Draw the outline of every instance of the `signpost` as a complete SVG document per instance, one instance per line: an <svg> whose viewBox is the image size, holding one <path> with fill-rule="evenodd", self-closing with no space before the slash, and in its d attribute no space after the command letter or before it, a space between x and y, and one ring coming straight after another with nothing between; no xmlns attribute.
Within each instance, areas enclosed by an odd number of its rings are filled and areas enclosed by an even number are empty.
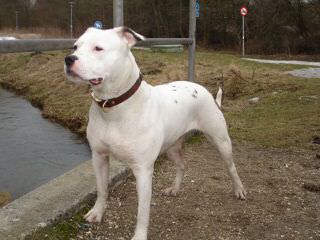
<svg viewBox="0 0 320 240"><path fill-rule="evenodd" d="M70 37L72 40L73 36L73 5L76 3L72 1L70 3L69 1L70 7Z"/></svg>
<svg viewBox="0 0 320 240"><path fill-rule="evenodd" d="M248 9L244 6L243 5L240 9L240 13L242 16L242 56L245 56L245 17L248 13Z"/></svg>
<svg viewBox="0 0 320 240"><path fill-rule="evenodd" d="M19 29L19 11L15 11L16 23L16 31L20 30Z"/></svg>

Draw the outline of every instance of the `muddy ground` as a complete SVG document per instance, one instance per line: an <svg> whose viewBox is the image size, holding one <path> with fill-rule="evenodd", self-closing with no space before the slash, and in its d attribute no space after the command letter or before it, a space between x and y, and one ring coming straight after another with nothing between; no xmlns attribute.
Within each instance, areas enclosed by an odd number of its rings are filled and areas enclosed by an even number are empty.
<svg viewBox="0 0 320 240"><path fill-rule="evenodd" d="M300 150L278 150L271 149L261 150L251 145L235 145L235 159L238 171L248 192L246 201L236 200L231 190L231 182L226 172L226 168L220 159L216 150L205 141L186 145L183 155L187 161L187 169L182 190L177 197L166 197L161 194L162 190L170 184L174 176L174 164L165 158L161 158L156 168L153 185L153 193L149 239L155 240L216 239L244 240L271 239L288 239L293 240L320 239L320 159L316 156L316 152ZM81 225L76 239L110 239L114 240L130 239L134 230L137 202L134 179L130 178L127 182L114 190L110 195L107 212L101 225Z"/></svg>

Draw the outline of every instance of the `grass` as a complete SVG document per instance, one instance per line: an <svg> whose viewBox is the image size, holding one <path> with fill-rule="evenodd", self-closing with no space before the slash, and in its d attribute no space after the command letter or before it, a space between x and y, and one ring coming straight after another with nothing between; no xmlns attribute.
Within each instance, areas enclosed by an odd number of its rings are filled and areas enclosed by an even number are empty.
<svg viewBox="0 0 320 240"><path fill-rule="evenodd" d="M306 148L313 147L310 143L312 137L320 133L319 119L320 115L319 104L320 81L316 79L305 79L289 76L283 72L302 67L293 65L278 65L257 63L243 60L237 56L228 53L205 51L199 51L197 55L196 78L199 83L205 86L215 95L219 83L223 80L225 95L223 105L232 138L241 141L249 141L261 146L270 147L301 147ZM37 54L9 54L0 56L0 84L5 87L11 89L24 96L35 105L41 108L44 116L69 128L80 135L85 136L88 109L91 101L88 94L88 86L76 86L66 81L63 72L63 60L68 51L59 51ZM138 63L147 81L153 85L178 80L187 80L187 53L157 53L138 51L134 51ZM247 99L258 96L262 99L258 104L250 105ZM319 98L302 97L311 95Z"/></svg>
<svg viewBox="0 0 320 240"><path fill-rule="evenodd" d="M294 92L288 91L279 92L274 95L264 96L259 104L247 108L242 111L226 113L227 119L230 120L230 128L231 134L241 141L251 141L265 147L299 147L312 148L311 142L313 136L319 135L320 131L320 126L319 122L320 116L319 100L302 96L319 96L320 82L313 80L303 80L303 86Z"/></svg>
<svg viewBox="0 0 320 240"><path fill-rule="evenodd" d="M25 238L27 240L65 240L75 239L76 236L79 228L85 229L88 225L85 221L83 217L83 216L89 209L90 208L86 207L82 209L78 213L74 215L70 218L63 220L52 226L41 228Z"/></svg>
<svg viewBox="0 0 320 240"><path fill-rule="evenodd" d="M250 142L263 147L271 147L288 148L292 147L307 148L315 148L311 143L312 136L320 135L320 95L320 79L305 79L289 76L283 72L302 67L302 66L262 64L242 60L238 57L228 53L205 51L199 51L197 55L196 78L199 83L206 86L215 96L218 84L223 81L225 90L225 96L223 104L225 115L229 126L231 137L239 142ZM59 51L37 54L8 54L0 56L0 84L22 95L34 104L42 109L43 116L60 123L80 135L84 136L87 122L87 113L91 100L86 86L76 86L66 81L63 72L63 60L68 51ZM187 53L156 53L136 51L134 53L147 81L153 85L178 80L187 80ZM41 229L27 238L32 240L45 239L57 240L62 239L71 239L75 237L80 226L85 226L82 218L83 214L87 209L83 209L81 212L52 226ZM203 136L196 134L189 140L190 144L201 141ZM250 105L247 99L258 96L261 100L256 104ZM307 96L315 96L318 98L311 98Z"/></svg>

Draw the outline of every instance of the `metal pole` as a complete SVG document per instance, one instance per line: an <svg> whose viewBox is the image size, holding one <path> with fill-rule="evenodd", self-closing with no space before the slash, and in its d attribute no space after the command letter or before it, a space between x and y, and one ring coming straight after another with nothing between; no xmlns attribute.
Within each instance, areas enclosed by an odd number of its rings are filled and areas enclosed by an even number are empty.
<svg viewBox="0 0 320 240"><path fill-rule="evenodd" d="M73 6L74 2L69 2L70 6L70 38L73 38Z"/></svg>
<svg viewBox="0 0 320 240"><path fill-rule="evenodd" d="M113 0L113 26L116 27L123 26L123 0Z"/></svg>
<svg viewBox="0 0 320 240"><path fill-rule="evenodd" d="M242 55L244 58L245 54L245 16L242 16Z"/></svg>
<svg viewBox="0 0 320 240"><path fill-rule="evenodd" d="M18 14L19 16L19 11L15 11L16 19L16 31L20 30L19 29L19 19Z"/></svg>
<svg viewBox="0 0 320 240"><path fill-rule="evenodd" d="M188 68L188 80L192 82L196 81L195 80L195 52L196 40L195 36L196 32L196 0L190 0L189 5L189 38L193 39L192 44L189 45L189 49Z"/></svg>

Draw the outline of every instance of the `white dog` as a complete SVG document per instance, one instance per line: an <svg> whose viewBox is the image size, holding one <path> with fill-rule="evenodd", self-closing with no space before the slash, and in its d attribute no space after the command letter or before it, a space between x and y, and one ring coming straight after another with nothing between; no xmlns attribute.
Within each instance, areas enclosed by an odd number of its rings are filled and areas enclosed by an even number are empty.
<svg viewBox="0 0 320 240"><path fill-rule="evenodd" d="M163 191L165 195L176 195L180 187L184 172L185 164L181 154L181 147L185 135L191 130L196 129L202 131L211 143L217 147L228 168L233 183L235 196L244 200L246 193L237 172L233 161L231 141L229 137L225 120L220 108L221 102L221 90L216 99L201 85L185 81L179 81L157 86L152 86L143 81L138 67L130 49L138 41L143 41L144 37L126 27L113 28L115 29L101 30L90 28L77 40L74 46L74 53L65 58L65 70L69 79L90 84L92 88L92 103L89 114L89 122L87 128L87 135L92 151L92 160L97 182L97 199L95 205L85 216L86 220L90 222L101 222L106 207L109 158L125 161L132 170L137 182L138 204L137 223L133 240L146 240L149 221L150 203L152 192L152 179L155 161L160 153L167 153L168 158L173 160L176 165L176 176L171 186Z"/></svg>

